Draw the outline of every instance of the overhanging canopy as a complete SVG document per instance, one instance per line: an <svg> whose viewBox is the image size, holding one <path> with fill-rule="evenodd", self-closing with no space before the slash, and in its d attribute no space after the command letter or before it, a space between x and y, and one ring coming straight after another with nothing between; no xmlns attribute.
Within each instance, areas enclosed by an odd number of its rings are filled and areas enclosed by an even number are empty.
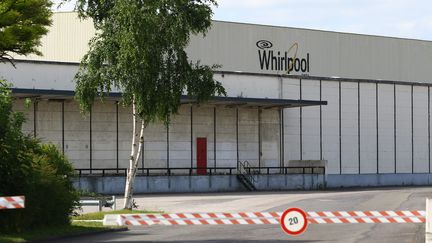
<svg viewBox="0 0 432 243"><path fill-rule="evenodd" d="M278 99L270 98L257 98L235 97L213 97L204 104L214 105L218 105L232 107L257 108L269 109L274 108L288 108L308 106L312 106L327 105L327 101L311 100ZM57 100L70 99L75 95L75 91L63 90L53 90L31 89L12 88L13 96L19 98L33 98ZM187 96L181 96L181 104L198 104L195 98ZM121 93L110 93L109 98L112 99L117 99L121 98Z"/></svg>

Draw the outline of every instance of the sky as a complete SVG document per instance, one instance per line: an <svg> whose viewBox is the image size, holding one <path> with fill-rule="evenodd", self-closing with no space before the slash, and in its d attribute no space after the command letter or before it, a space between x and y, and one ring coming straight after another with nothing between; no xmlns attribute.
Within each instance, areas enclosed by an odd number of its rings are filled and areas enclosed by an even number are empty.
<svg viewBox="0 0 432 243"><path fill-rule="evenodd" d="M218 7L214 9L214 14L213 19L218 20L237 22L293 27L355 33L416 39L428 40L432 40L432 0L218 0ZM74 6L73 0L59 9L54 9L57 11L69 11L73 10ZM54 0L55 3L61 0Z"/></svg>

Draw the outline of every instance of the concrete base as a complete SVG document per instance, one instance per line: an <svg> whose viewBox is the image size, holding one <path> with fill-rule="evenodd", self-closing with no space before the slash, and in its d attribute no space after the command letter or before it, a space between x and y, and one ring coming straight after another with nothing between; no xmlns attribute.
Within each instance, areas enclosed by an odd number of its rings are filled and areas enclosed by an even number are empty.
<svg viewBox="0 0 432 243"><path fill-rule="evenodd" d="M403 173L397 174L359 174L327 175L326 184L326 188L338 188L361 187L370 187L393 186L421 186L432 185L432 174L424 173L413 174Z"/></svg>
<svg viewBox="0 0 432 243"><path fill-rule="evenodd" d="M136 176L134 193L168 193L191 192L218 192L241 191L246 190L238 180L235 175L190 176L177 176ZM316 174L312 175L308 174L303 175L255 175L255 185L258 190L315 190L325 188L325 176ZM123 194L125 185L125 177L98 177L88 176L74 179L74 185L76 188L104 194Z"/></svg>
<svg viewBox="0 0 432 243"><path fill-rule="evenodd" d="M285 175L281 174L273 174L271 175L254 175L256 188L261 191L294 190L317 190L329 188L373 187L390 186L419 186L432 185L432 174L346 174L342 175L296 174ZM159 193L202 192L219 192L242 191L246 190L234 175L191 176L138 176L135 180L135 193ZM74 186L77 188L103 194L123 194L125 185L125 177L99 177L87 176L74 179Z"/></svg>

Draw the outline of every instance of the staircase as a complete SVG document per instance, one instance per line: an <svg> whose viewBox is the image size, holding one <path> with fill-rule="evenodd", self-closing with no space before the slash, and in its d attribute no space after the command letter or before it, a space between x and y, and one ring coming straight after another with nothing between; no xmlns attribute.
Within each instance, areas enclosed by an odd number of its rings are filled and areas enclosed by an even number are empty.
<svg viewBox="0 0 432 243"><path fill-rule="evenodd" d="M249 191L255 191L257 190L254 184L255 180L255 179L251 173L250 175L250 170L246 169L251 166L250 165L248 161L243 161L245 162L238 161L237 172L238 170L237 177L237 178L244 187Z"/></svg>

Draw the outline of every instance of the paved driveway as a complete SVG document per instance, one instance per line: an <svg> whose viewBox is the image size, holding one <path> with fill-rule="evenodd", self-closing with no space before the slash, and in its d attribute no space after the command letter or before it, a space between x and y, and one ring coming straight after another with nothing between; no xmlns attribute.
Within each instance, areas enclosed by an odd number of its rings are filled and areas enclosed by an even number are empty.
<svg viewBox="0 0 432 243"><path fill-rule="evenodd" d="M419 188L392 188L368 190L354 190L306 192L278 192L244 193L196 194L144 195L137 197L137 204L142 208L153 210L162 210L168 212L227 212L262 211L282 211L290 207L299 207L307 211L370 210L425 210L425 197L432 197L432 188L423 187ZM402 242L424 242L424 224L414 224L374 224L310 225L308 229L303 235L294 237L285 235L278 225L246 225L224 226L167 226L133 227L127 232L111 233L89 237L85 239L74 239L62 242L165 242L272 242L286 240L297 242Z"/></svg>

